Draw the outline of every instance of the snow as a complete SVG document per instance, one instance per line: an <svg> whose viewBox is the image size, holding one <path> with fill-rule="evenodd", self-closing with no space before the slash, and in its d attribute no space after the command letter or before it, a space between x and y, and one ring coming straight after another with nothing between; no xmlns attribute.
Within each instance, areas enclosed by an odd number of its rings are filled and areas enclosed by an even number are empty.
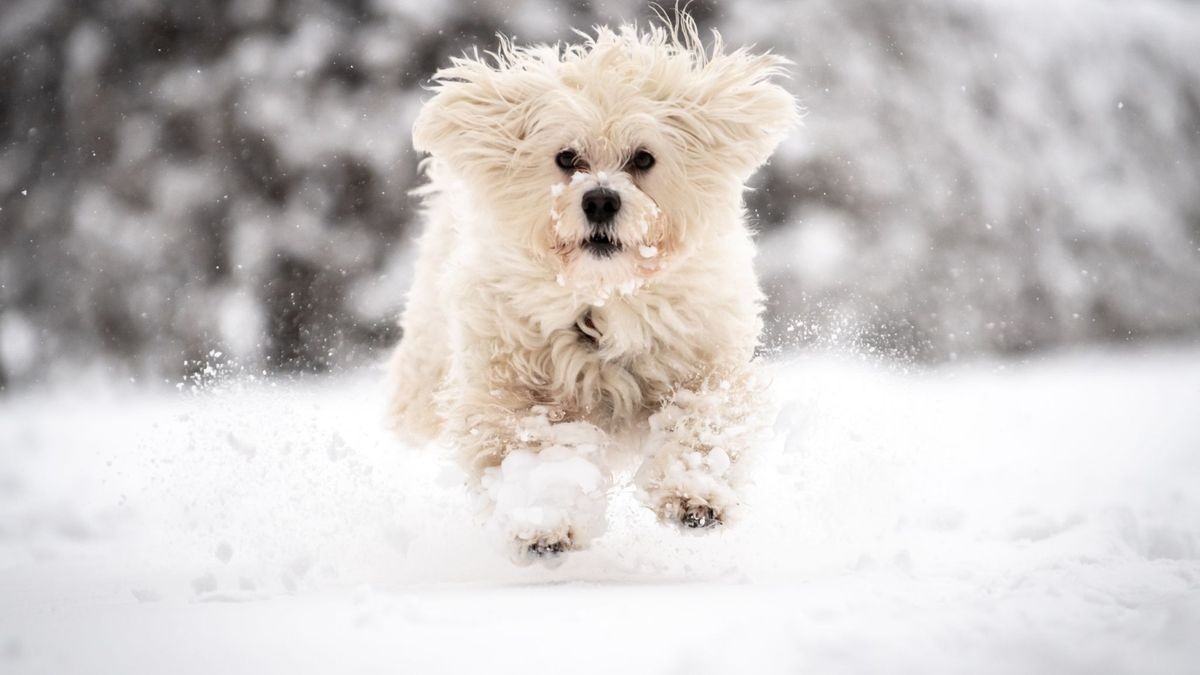
<svg viewBox="0 0 1200 675"><path fill-rule="evenodd" d="M821 352L792 357L771 365L780 406L777 434L751 468L755 481L737 525L706 537L682 537L634 505L632 488L618 480L606 533L556 569L515 566L490 547L443 452L402 448L383 431L381 374L360 372L290 383L221 380L198 391L90 384L26 393L0 401L0 669L7 673L528 672L532 669L593 673L954 672L1176 673L1193 670L1200 656L1200 461L1200 347L1063 353L1025 362L987 360L921 370ZM553 479L581 486L596 477L566 457Z"/></svg>

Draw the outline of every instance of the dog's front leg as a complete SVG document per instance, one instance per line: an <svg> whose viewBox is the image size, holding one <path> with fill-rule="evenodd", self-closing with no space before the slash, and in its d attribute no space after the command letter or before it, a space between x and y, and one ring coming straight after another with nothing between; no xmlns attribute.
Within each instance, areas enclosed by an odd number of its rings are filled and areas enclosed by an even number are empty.
<svg viewBox="0 0 1200 675"><path fill-rule="evenodd" d="M582 421L562 421L562 412L552 407L535 405L516 412L492 405L466 412L458 441L487 531L516 562L523 564L538 560L551 565L566 551L583 549L605 530L607 495L612 476L602 463L607 437L599 428Z"/></svg>
<svg viewBox="0 0 1200 675"><path fill-rule="evenodd" d="M757 446L766 440L769 415L768 397L750 366L711 376L674 392L649 419L650 430L646 440L646 457L637 477L640 498L665 523L689 529L705 530L727 522L736 515L743 473L742 465Z"/></svg>

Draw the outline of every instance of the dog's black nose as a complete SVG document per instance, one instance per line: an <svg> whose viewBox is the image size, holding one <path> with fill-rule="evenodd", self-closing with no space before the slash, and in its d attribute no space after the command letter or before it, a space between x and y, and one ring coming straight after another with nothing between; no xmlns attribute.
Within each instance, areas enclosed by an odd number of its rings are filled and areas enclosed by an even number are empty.
<svg viewBox="0 0 1200 675"><path fill-rule="evenodd" d="M612 220L620 209L621 201L617 192L607 188L594 188L585 193L582 199L582 207L588 221L595 225L603 224Z"/></svg>

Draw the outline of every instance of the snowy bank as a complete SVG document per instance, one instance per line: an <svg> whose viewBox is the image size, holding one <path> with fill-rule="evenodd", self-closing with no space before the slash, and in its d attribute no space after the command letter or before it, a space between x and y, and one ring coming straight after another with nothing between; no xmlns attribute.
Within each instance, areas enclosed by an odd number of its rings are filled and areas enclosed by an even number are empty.
<svg viewBox="0 0 1200 675"><path fill-rule="evenodd" d="M778 364L774 385L783 404L776 443L763 451L743 522L709 538L683 537L656 525L621 486L605 536L555 570L513 567L469 520L470 505L438 453L401 448L382 430L380 377L368 372L290 384L228 383L194 393L123 388L32 393L0 403L0 659L6 672L233 673L350 671L527 673L531 668L586 672L1023 672L1184 673L1200 659L1200 425L1200 350L1059 355L1021 364L992 362L907 372L851 358L811 355Z"/></svg>

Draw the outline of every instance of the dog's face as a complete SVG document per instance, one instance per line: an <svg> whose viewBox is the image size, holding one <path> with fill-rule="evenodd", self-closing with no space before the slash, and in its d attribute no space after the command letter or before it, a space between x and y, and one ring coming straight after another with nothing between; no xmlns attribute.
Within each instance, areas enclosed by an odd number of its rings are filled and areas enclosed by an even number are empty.
<svg viewBox="0 0 1200 675"><path fill-rule="evenodd" d="M515 48L505 43L493 65L478 59L461 59L437 74L438 92L424 107L414 128L414 146L427 151L456 178L482 213L472 219L473 235L504 252L527 256L561 284L610 291L630 291L724 228L740 226L741 194L745 180L768 156L797 115L793 98L770 80L784 61L778 57L741 52L705 54L693 29L680 37L661 28L644 35L629 27L615 33L601 28L595 39L574 47Z"/></svg>

